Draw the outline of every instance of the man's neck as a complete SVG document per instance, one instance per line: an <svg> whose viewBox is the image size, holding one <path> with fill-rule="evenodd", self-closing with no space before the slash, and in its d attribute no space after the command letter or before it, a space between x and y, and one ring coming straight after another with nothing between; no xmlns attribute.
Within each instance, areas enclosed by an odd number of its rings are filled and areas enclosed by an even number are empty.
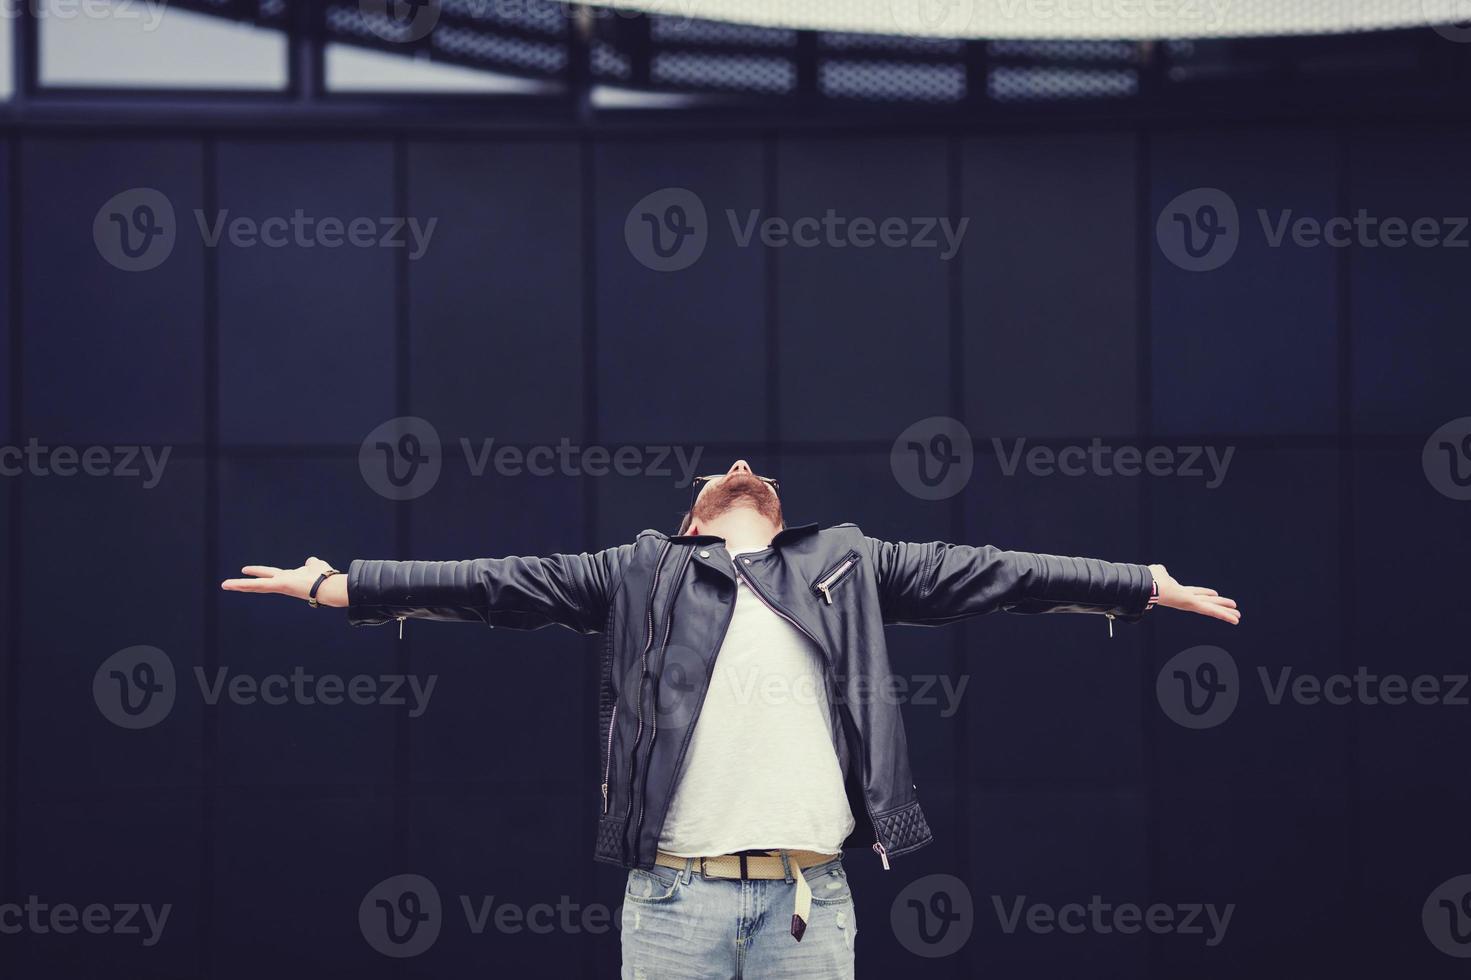
<svg viewBox="0 0 1471 980"><path fill-rule="evenodd" d="M753 508L743 507L733 507L700 527L701 533L717 536L725 540L727 550L734 551L757 550L768 547L778 530L770 521Z"/></svg>

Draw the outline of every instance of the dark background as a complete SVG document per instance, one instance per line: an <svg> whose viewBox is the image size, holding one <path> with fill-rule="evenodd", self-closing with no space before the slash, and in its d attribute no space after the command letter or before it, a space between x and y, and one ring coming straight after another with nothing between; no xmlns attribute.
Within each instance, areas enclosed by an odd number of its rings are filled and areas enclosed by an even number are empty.
<svg viewBox="0 0 1471 980"><path fill-rule="evenodd" d="M164 481L6 477L0 595L4 736L0 900L173 903L164 941L150 950L117 936L0 935L5 977L616 976L618 934L468 934L457 899L618 905L623 875L590 860L598 798L595 639L425 624L352 631L340 612L216 591L245 562L466 557L595 549L675 524L687 496L669 477L469 477L454 442L701 447L703 473L742 457L781 480L789 520L854 521L879 538L949 540L1167 564L1182 581L1217 586L1246 610L1240 629L1167 611L1109 637L1094 617L994 617L942 630L893 630L895 671L970 679L958 714L906 705L916 781L938 840L883 873L871 853L852 853L861 976L1125 977L1456 976L1465 968L1427 943L1419 915L1432 888L1470 870L1467 706L1267 705L1255 671L1465 673L1468 505L1437 493L1420 465L1429 433L1468 410L1467 251L1267 248L1254 210L1436 217L1471 214L1465 126L1454 113L1283 113L1263 101L1225 112L1143 117L1081 112L1029 120L747 121L699 115L620 128L575 121L506 127L177 122L87 126L8 119L0 169L0 288L5 296L0 427L10 444L173 446ZM733 248L724 208L775 213L969 216L962 253ZM440 217L430 251L202 248L191 209ZM1226 942L1213 949L1198 938L1004 934L991 895L1063 904L1100 894L1113 901L1236 903ZM424 717L389 707L203 704L190 671L438 674ZM1003 476L991 437L1042 443L1235 447L1224 486L1177 478ZM407 871L429 876L446 901L446 928L431 952L399 963L373 952L357 930L357 903L378 880ZM1174 195L1204 185L1230 192L1244 216L1240 252L1215 273L1182 272L1155 244L1155 218ZM158 270L130 275L102 261L89 230L103 200L139 185L164 191L180 216L179 244ZM661 275L637 263L622 238L629 207L668 185L693 189L711 210L711 246L691 269ZM1159 710L1154 678L1171 655L1203 642L1227 648L1243 672L1242 705L1220 728L1186 731ZM974 935L960 954L932 962L904 950L889 925L891 901L905 883L937 871L960 876L975 897ZM397 504L372 492L357 468L364 434L400 414L428 418L447 444L444 475L427 496ZM889 470L897 433L932 414L960 418L976 439L976 475L951 501L925 502L906 494ZM136 643L166 650L181 679L173 713L144 732L114 727L88 695L100 662Z"/></svg>

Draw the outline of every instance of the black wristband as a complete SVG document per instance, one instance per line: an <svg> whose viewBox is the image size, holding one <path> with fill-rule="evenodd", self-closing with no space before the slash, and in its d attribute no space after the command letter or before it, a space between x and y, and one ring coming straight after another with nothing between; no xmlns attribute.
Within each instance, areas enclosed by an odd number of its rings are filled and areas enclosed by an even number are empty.
<svg viewBox="0 0 1471 980"><path fill-rule="evenodd" d="M334 575L344 574L340 571L335 569L330 569L327 572L320 574L309 591L309 596L307 600L310 607L316 608L320 605L317 599L318 590L325 580Z"/></svg>

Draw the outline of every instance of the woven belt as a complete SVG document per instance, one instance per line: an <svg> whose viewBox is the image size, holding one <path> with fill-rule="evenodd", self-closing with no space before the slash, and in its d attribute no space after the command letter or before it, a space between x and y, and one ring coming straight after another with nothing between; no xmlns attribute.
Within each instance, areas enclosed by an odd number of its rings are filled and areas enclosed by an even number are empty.
<svg viewBox="0 0 1471 980"><path fill-rule="evenodd" d="M791 876L797 885L790 933L800 943L810 916L811 890L802 873L802 867L812 867L834 860L839 855L796 850L748 854L730 854L710 857L684 858L661 851L657 853L655 865L678 870L692 869L697 865L703 877L736 880L784 880Z"/></svg>

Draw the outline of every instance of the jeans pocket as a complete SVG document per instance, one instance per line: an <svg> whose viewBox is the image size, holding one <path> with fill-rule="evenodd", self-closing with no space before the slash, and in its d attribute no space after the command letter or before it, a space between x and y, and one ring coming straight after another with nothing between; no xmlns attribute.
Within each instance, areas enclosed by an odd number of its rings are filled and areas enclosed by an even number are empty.
<svg viewBox="0 0 1471 980"><path fill-rule="evenodd" d="M632 869L629 873L625 890L625 900L641 904L665 904L675 900L681 887L680 872L669 869L657 868L651 869Z"/></svg>
<svg viewBox="0 0 1471 980"><path fill-rule="evenodd" d="M803 872L812 893L812 900L815 905L839 905L851 903L852 897L846 874L840 863L834 862Z"/></svg>

